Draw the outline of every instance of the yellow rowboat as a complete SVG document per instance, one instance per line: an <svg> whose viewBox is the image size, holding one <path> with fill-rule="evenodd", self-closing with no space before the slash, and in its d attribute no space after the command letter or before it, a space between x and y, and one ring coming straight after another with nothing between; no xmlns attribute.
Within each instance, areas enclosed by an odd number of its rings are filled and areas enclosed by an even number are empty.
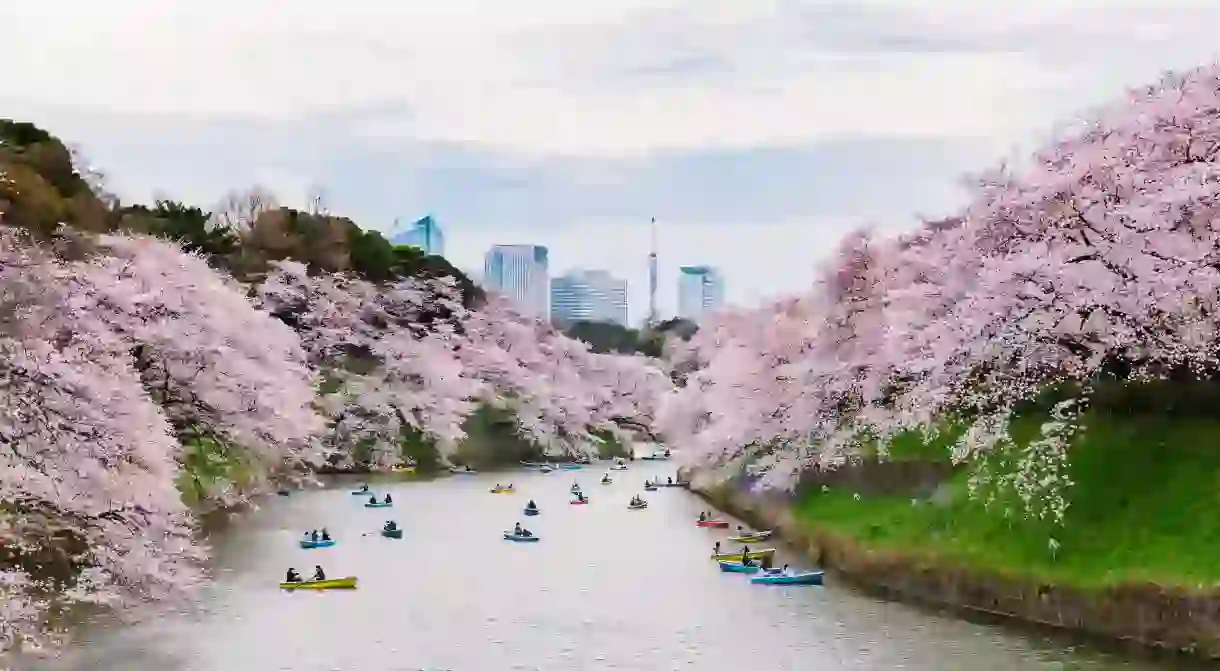
<svg viewBox="0 0 1220 671"><path fill-rule="evenodd" d="M347 577L330 579L318 581L286 582L282 582L278 585L283 589L313 589L317 590L336 589L356 589L357 577Z"/></svg>
<svg viewBox="0 0 1220 671"><path fill-rule="evenodd" d="M498 489L491 489L490 492L494 494L502 494L513 493L516 491L515 488L502 488Z"/></svg>
<svg viewBox="0 0 1220 671"><path fill-rule="evenodd" d="M407 473L412 474L416 472L416 466L400 466L402 465L393 467L393 472L402 473Z"/></svg>
<svg viewBox="0 0 1220 671"><path fill-rule="evenodd" d="M730 539L732 542L749 543L758 543L767 540L769 536L761 535L756 536L752 536L734 537Z"/></svg>
<svg viewBox="0 0 1220 671"><path fill-rule="evenodd" d="M728 561L742 561L742 552L733 553L714 554L710 557L715 560ZM750 551L748 555L749 559L762 559L765 557L772 557L776 551L774 548L769 548L755 551Z"/></svg>

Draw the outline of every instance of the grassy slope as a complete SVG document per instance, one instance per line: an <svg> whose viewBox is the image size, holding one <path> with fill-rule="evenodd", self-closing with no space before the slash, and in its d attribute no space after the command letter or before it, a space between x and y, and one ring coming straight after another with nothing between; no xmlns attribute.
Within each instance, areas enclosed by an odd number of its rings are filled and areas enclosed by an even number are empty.
<svg viewBox="0 0 1220 671"><path fill-rule="evenodd" d="M1065 528L1057 529L1005 518L966 498L966 473L959 473L931 500L914 505L908 497L873 497L856 500L850 491L809 492L798 504L798 515L817 527L846 535L869 548L901 552L970 568L1084 587L1095 587L1136 582L1189 587L1220 584L1220 422L1195 419L1089 417L1087 432L1071 450L1071 473L1076 484L1069 496L1072 503ZM893 458L926 458L927 450L909 445L896 445ZM1053 558L1046 539L1052 534L1060 543L1057 559ZM1014 435L1028 434L1036 425L1035 421L1014 427Z"/></svg>

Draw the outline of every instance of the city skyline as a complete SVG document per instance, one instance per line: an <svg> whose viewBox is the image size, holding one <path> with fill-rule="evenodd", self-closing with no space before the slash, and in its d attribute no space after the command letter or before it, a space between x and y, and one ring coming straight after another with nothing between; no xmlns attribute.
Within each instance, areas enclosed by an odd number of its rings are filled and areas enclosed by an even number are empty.
<svg viewBox="0 0 1220 671"><path fill-rule="evenodd" d="M583 280L585 275L603 275L623 283L622 291L626 316L616 322L632 326L629 315L643 313L643 326L653 317L651 295L649 290L647 309L633 308L630 287L642 284L649 287L654 280L656 254L651 251L643 256L647 261L644 282L634 283L606 268L570 267L557 274L551 275L553 256L548 245L521 243L505 244L497 243L489 246L483 256L484 264L481 272L448 260L465 272L478 284L508 296L515 301L520 301L521 290L513 288L514 284L512 280L507 281L507 291L498 288L504 280L498 280L501 271L493 270L488 260L497 250L514 249L541 249L547 252L546 262L540 272L547 277L549 313L553 320L555 316L554 291L555 281L564 278L578 278ZM679 290L675 292L676 299L671 310L659 309L655 315L657 321L685 315L681 303L681 279L686 272L693 269L702 269L710 272L711 280L708 286L712 292L705 298L699 298L700 304L707 303L706 309L718 309L728 305L725 300L726 278L719 268L706 264L676 266ZM534 297L532 305L540 305L540 299ZM494 277L490 280L485 279L490 272Z"/></svg>

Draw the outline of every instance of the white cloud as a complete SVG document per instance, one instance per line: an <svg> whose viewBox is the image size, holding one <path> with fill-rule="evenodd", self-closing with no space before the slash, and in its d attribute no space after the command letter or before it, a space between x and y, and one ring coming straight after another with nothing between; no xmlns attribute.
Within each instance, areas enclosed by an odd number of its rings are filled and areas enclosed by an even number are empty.
<svg viewBox="0 0 1220 671"><path fill-rule="evenodd" d="M310 114L387 110L380 120L366 122L362 132L374 137L481 144L525 154L635 155L692 148L776 146L840 136L1014 137L1048 126L1067 100L1076 105L1093 100L1093 82L1121 78L1128 66L1160 67L1212 52L1210 26L1220 15L1216 4L1156 4L1155 13L1133 11L1134 3L1086 0L1027 3L873 0L852 3L713 0L690 3L623 0L596 2L537 0L527 6L490 0L348 0L344 2L247 0L177 1L8 0L0 11L0 58L24 66L6 70L6 89L40 103L88 104L118 111L290 119ZM978 49L915 53L879 39L871 52L836 44L833 34L793 13L794 9L858 14L851 35L866 45L870 31L880 37L956 41L974 44ZM662 77L655 70L701 58L716 71ZM1046 49L1063 51L1057 64L1038 57ZM1009 40L1005 51L987 46Z"/></svg>

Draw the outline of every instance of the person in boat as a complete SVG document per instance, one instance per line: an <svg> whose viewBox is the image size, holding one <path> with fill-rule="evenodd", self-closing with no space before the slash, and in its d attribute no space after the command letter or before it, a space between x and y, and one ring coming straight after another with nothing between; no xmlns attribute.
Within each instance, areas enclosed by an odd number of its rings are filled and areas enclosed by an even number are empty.
<svg viewBox="0 0 1220 671"><path fill-rule="evenodd" d="M520 522L517 522L514 528L514 535L523 536L523 528Z"/></svg>
<svg viewBox="0 0 1220 671"><path fill-rule="evenodd" d="M673 478L671 477L666 479L668 480L667 481L668 485L672 486L673 482Z"/></svg>
<svg viewBox="0 0 1220 671"><path fill-rule="evenodd" d="M392 503L392 499L390 494L387 493L385 497L384 502L388 504Z"/></svg>
<svg viewBox="0 0 1220 671"><path fill-rule="evenodd" d="M748 545L743 545L741 550L742 556L742 563L745 564L749 561L749 549Z"/></svg>
<svg viewBox="0 0 1220 671"><path fill-rule="evenodd" d="M357 491L364 492L368 492L369 490L369 485L367 484L361 484Z"/></svg>
<svg viewBox="0 0 1220 671"><path fill-rule="evenodd" d="M526 508L532 510L537 509L537 507L535 501L531 499L531 500L527 503Z"/></svg>
<svg viewBox="0 0 1220 671"><path fill-rule="evenodd" d="M369 501L367 501L371 504L377 504L378 502L377 497L376 499L375 495L370 495Z"/></svg>
<svg viewBox="0 0 1220 671"><path fill-rule="evenodd" d="M396 530L397 528L396 522L392 521L387 521L383 527L383 531L391 532Z"/></svg>
<svg viewBox="0 0 1220 671"><path fill-rule="evenodd" d="M742 536L746 534L744 534L744 530L742 525L738 525L736 528L737 530L738 536Z"/></svg>
<svg viewBox="0 0 1220 671"><path fill-rule="evenodd" d="M701 511L699 515L698 521L703 522L707 521L706 513Z"/></svg>
<svg viewBox="0 0 1220 671"><path fill-rule="evenodd" d="M319 532L315 529L310 532L310 540L316 543L319 539Z"/></svg>
<svg viewBox="0 0 1220 671"><path fill-rule="evenodd" d="M469 465L465 465L464 468L465 471L470 472L473 470Z"/></svg>
<svg viewBox="0 0 1220 671"><path fill-rule="evenodd" d="M577 500L583 502L587 501L586 500L585 496L580 492L579 492L575 495L577 495Z"/></svg>
<svg viewBox="0 0 1220 671"><path fill-rule="evenodd" d="M316 565L314 574L311 581L322 581L326 580L325 573L320 565Z"/></svg>
<svg viewBox="0 0 1220 671"><path fill-rule="evenodd" d="M326 528L321 529L321 541L330 541L332 540Z"/></svg>
<svg viewBox="0 0 1220 671"><path fill-rule="evenodd" d="M294 583L301 582L301 577L294 568L289 568L287 572L285 582L288 583Z"/></svg>

